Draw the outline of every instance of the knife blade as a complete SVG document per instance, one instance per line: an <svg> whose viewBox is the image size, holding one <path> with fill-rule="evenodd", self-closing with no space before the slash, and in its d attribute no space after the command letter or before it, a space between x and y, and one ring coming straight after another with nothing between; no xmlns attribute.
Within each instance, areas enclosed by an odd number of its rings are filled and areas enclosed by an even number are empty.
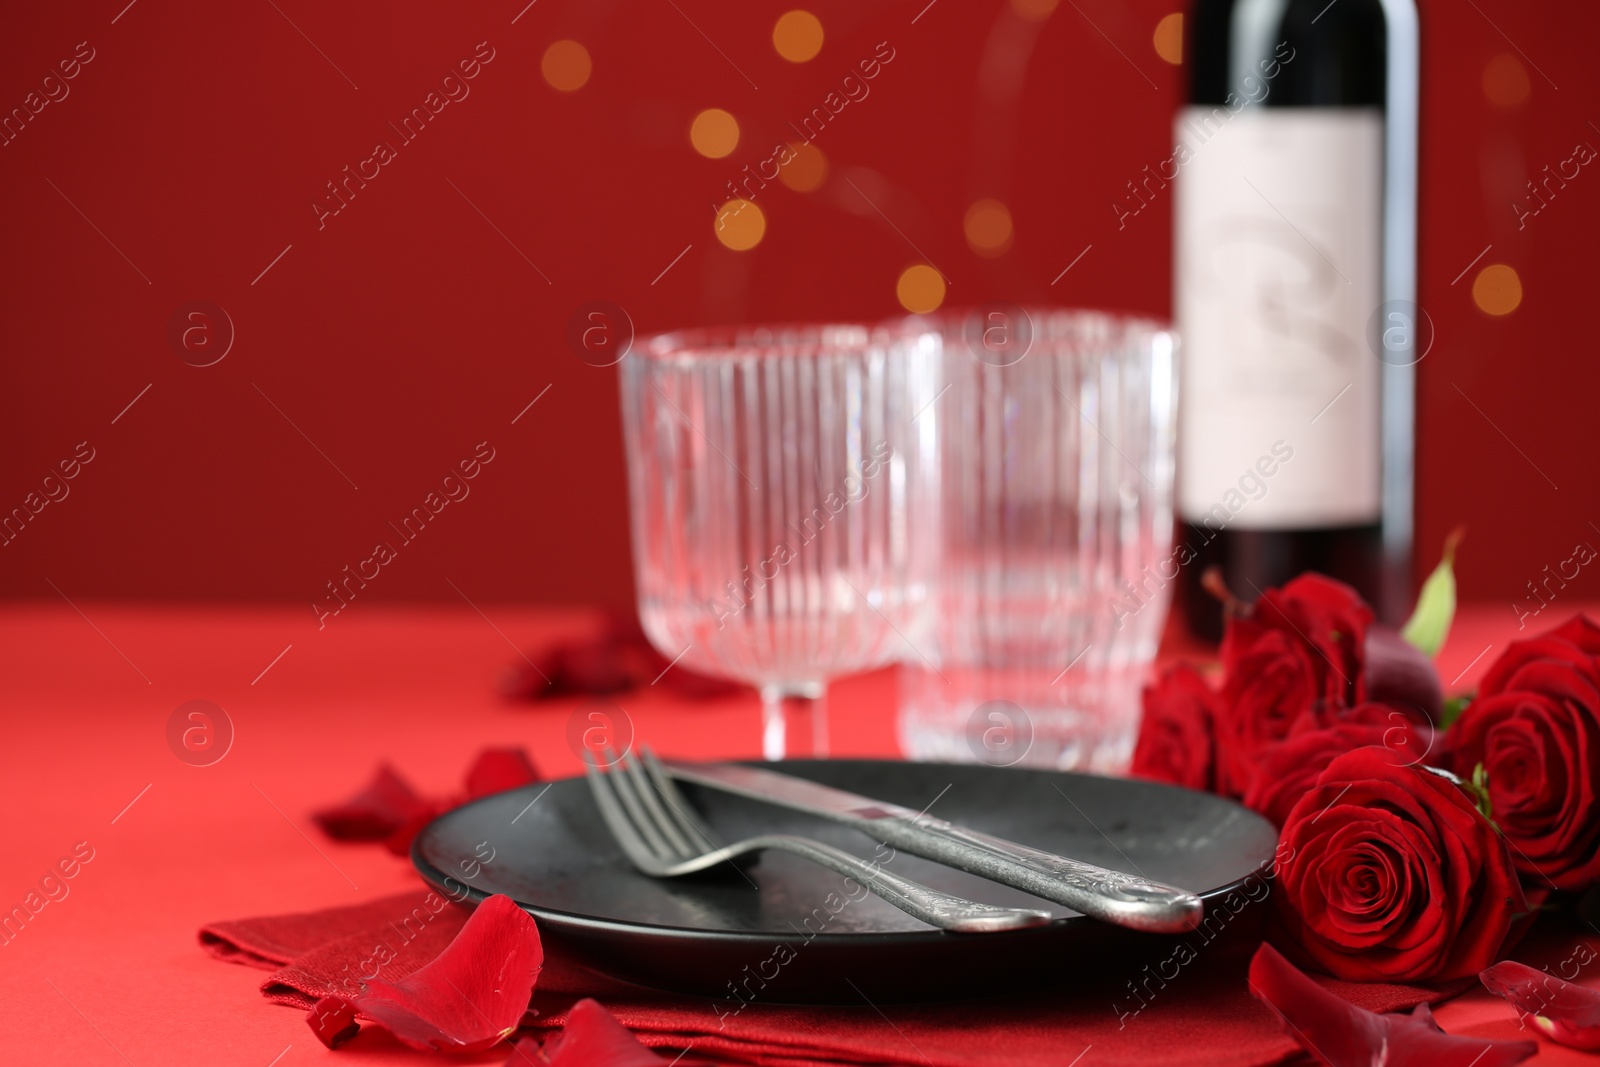
<svg viewBox="0 0 1600 1067"><path fill-rule="evenodd" d="M696 764L667 761L663 766L676 779L803 812L850 826L885 844L1025 891L1108 923L1148 932L1181 933L1199 926L1204 906L1197 894L1144 877L1111 870L1000 838L899 806L778 772L737 764Z"/></svg>

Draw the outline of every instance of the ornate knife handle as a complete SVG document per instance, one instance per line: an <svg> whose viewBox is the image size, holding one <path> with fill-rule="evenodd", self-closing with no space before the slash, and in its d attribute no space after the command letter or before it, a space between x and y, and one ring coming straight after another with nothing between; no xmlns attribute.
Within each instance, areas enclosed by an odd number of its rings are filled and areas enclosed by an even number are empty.
<svg viewBox="0 0 1600 1067"><path fill-rule="evenodd" d="M861 828L896 848L1018 888L1109 923L1150 932L1181 933L1198 927L1203 915L1203 903L1196 894L1136 875L1127 874L1000 839L926 816L916 819L892 817L866 821Z"/></svg>

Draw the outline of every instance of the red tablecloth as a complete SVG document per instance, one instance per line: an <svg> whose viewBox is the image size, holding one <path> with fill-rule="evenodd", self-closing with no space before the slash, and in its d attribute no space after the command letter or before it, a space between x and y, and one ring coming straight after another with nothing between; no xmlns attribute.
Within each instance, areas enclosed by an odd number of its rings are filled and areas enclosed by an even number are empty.
<svg viewBox="0 0 1600 1067"><path fill-rule="evenodd" d="M209 920L312 909L367 900L416 885L408 865L379 848L330 843L308 822L307 811L360 785L381 756L427 791L449 793L473 754L485 744L524 744L549 776L581 769L566 734L575 701L538 706L505 703L491 687L514 650L588 623L581 613L351 610L318 632L307 611L184 609L80 605L0 608L0 663L5 690L0 747L0 803L7 814L0 910L8 911L82 841L94 850L61 899L50 902L0 949L0 1062L22 1064L234 1064L285 1067L335 1056L368 1064L423 1063L421 1056L379 1039L331 1054L315 1042L300 1013L269 1005L258 995L261 971L218 964L198 950L194 931ZM650 690L617 699L664 755L749 757L759 750L754 696L693 707ZM831 724L837 756L895 756L892 672L843 681L832 690ZM1441 659L1445 681L1469 687L1515 629L1511 611L1495 605L1464 612ZM175 708L190 700L211 700L225 709L236 731L230 752L212 767L187 766L168 747L167 724ZM1474 991L1438 1010L1446 1030L1486 1037L1524 1037L1505 1003ZM1592 1058L1545 1043L1536 1063L1591 1064ZM1115 1048L1095 1048L1082 1067L1116 1063ZM503 1050L470 1062L502 1062Z"/></svg>

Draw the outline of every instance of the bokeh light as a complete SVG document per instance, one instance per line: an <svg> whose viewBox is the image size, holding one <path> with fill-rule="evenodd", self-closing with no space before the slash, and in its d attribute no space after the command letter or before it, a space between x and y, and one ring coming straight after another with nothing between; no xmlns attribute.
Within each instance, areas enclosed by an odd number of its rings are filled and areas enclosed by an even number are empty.
<svg viewBox="0 0 1600 1067"><path fill-rule="evenodd" d="M1008 208L1003 202L993 199L980 199L972 204L967 210L964 221L964 233L969 246L980 255L993 258L1001 255L1011 247L1013 236L1013 221Z"/></svg>
<svg viewBox="0 0 1600 1067"><path fill-rule="evenodd" d="M1483 92L1491 103L1504 108L1516 107L1525 102L1531 94L1531 82L1525 66L1517 56L1510 54L1501 54L1492 58L1485 66L1482 77Z"/></svg>
<svg viewBox="0 0 1600 1067"><path fill-rule="evenodd" d="M1514 311L1522 302L1523 290L1519 275L1511 266L1503 264L1492 264L1483 268L1476 277L1473 284L1472 293L1475 304L1485 313L1497 317L1507 315Z"/></svg>
<svg viewBox="0 0 1600 1067"><path fill-rule="evenodd" d="M826 179L829 167L827 159L823 152L811 144L790 143L789 147L794 154L788 162L780 166L779 177L785 186L797 192L810 192L821 186Z"/></svg>
<svg viewBox="0 0 1600 1067"><path fill-rule="evenodd" d="M808 62L819 53L824 43L824 31L820 20L813 14L804 10L791 10L780 17L773 28L772 37L775 48L784 59L794 63Z"/></svg>
<svg viewBox="0 0 1600 1067"><path fill-rule="evenodd" d="M578 42L564 39L552 43L545 51L541 61L541 72L547 83L559 91L568 92L576 91L588 82L592 72L592 60L586 48Z"/></svg>
<svg viewBox="0 0 1600 1067"><path fill-rule="evenodd" d="M1154 49L1160 58L1173 65L1181 65L1183 58L1184 15L1180 12L1174 12L1165 16L1158 22L1154 32L1152 41Z"/></svg>
<svg viewBox="0 0 1600 1067"><path fill-rule="evenodd" d="M727 111L715 108L700 111L692 122L689 135L691 143L698 153L708 158L717 159L725 157L734 151L739 141L740 131L737 120Z"/></svg>
<svg viewBox="0 0 1600 1067"><path fill-rule="evenodd" d="M1058 5L1059 0L1011 0L1011 7L1017 15L1029 21L1044 21L1053 13Z"/></svg>
<svg viewBox="0 0 1600 1067"><path fill-rule="evenodd" d="M896 286L896 296L902 307L911 313L920 314L932 312L943 303L946 289L945 283L938 271L928 264L917 264L905 269L899 276Z"/></svg>
<svg viewBox="0 0 1600 1067"><path fill-rule="evenodd" d="M738 251L744 251L754 248L763 238L766 227L764 216L760 208L752 202L744 199L734 199L725 203L715 216L714 231L717 239L728 248Z"/></svg>

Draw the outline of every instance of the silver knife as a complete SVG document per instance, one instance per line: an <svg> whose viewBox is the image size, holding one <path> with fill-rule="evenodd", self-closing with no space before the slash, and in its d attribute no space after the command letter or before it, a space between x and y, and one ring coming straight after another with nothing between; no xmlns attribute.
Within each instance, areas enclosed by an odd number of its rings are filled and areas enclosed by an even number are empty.
<svg viewBox="0 0 1600 1067"><path fill-rule="evenodd" d="M811 814L852 827L892 847L1023 890L1109 923L1149 932L1181 933L1199 926L1204 905L1196 894L1136 875L1111 870L1016 843L900 807L785 774L743 765L663 762L673 778Z"/></svg>

